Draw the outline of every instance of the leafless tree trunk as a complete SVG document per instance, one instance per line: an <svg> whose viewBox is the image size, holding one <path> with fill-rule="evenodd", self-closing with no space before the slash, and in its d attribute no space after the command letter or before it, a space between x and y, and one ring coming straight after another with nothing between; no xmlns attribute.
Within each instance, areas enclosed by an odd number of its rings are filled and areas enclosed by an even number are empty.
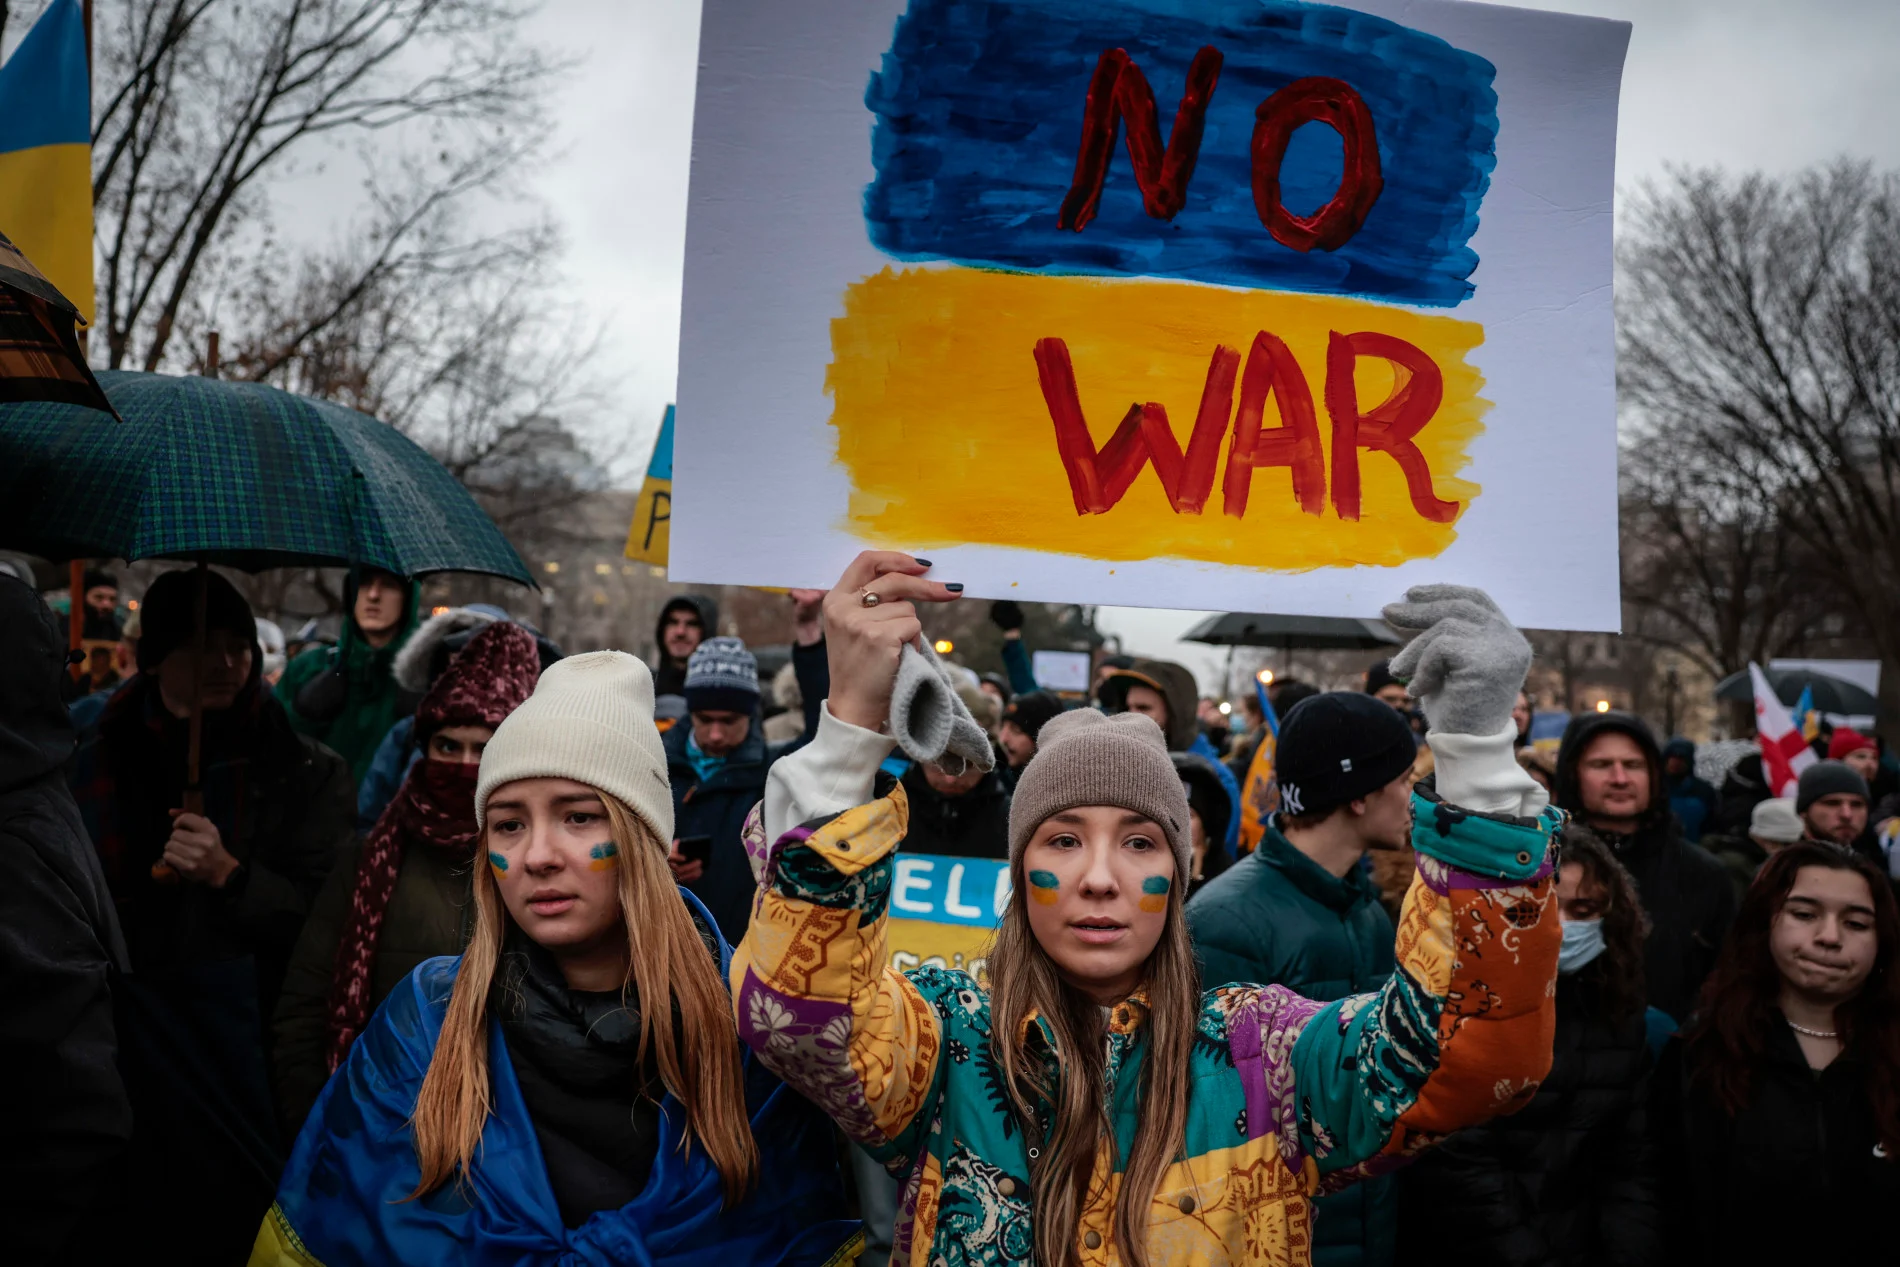
<svg viewBox="0 0 1900 1267"><path fill-rule="evenodd" d="M284 264L269 192L274 181L323 171L325 164L361 163L370 196L366 219L352 227L354 277L332 279L335 304L309 313L304 329L276 331L281 355L340 319L361 290L419 265L443 265L446 247L428 236L444 208L499 179L538 143L546 126L540 102L554 66L519 35L523 8L495 0L100 0L95 19L94 191L99 252L98 315L108 366L153 369L191 355L174 351L181 326L203 324L245 259Z"/></svg>
<svg viewBox="0 0 1900 1267"><path fill-rule="evenodd" d="M1679 577L1695 611L1669 610L1666 594L1654 606L1682 631L1672 646L1723 669L1801 641L1816 611L1800 588L1819 582L1818 607L1851 611L1889 664L1900 661L1900 281L1900 183L1845 161L1785 180L1684 170L1634 200L1619 250L1619 385L1630 440L1625 457L1649 483L1640 510L1648 527L1666 539L1697 542L1702 557L1677 560L1684 568L1726 559L1707 574Z"/></svg>

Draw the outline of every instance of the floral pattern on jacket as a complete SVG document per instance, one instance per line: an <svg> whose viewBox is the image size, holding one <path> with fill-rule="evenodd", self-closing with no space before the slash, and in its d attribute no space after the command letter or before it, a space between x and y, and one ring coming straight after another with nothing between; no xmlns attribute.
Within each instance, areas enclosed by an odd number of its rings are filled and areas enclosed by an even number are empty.
<svg viewBox="0 0 1900 1267"><path fill-rule="evenodd" d="M1166 1169L1151 1205L1148 1250L1154 1262L1309 1264L1312 1196L1391 1169L1451 1132L1523 1104L1548 1067L1554 1014L1551 991L1560 934L1551 881L1560 811L1524 818L1453 811L1421 797L1414 838L1422 862L1398 923L1397 970L1381 990L1321 1006L1280 987L1226 986L1206 992L1191 1057L1185 1157ZM904 1183L893 1263L948 1264L1031 1261L1029 1148L992 1054L989 998L966 973L941 969L891 970L884 931L894 852L905 833L906 804L901 791L785 833L767 852L750 930L731 965L739 1033L784 1080L804 1092ZM1111 1010L1105 1084L1114 1148L1105 1139L1076 1232L1078 1261L1090 1267L1118 1262L1111 1224L1121 1177L1113 1158L1127 1157L1140 1116L1139 1083L1146 1052L1146 1001L1138 994ZM1034 1057L1058 1065L1049 1028L1034 1018L1024 1034Z"/></svg>

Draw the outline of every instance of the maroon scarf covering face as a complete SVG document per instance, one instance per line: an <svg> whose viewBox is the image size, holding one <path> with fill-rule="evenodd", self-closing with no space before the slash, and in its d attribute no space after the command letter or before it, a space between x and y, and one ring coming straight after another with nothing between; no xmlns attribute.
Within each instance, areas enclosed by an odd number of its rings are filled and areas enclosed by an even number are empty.
<svg viewBox="0 0 1900 1267"><path fill-rule="evenodd" d="M414 843L448 852L459 862L472 858L478 835L473 801L480 765L423 758L412 766L398 793L375 824L359 860L348 919L338 944L329 1001L329 1070L335 1072L370 1016L372 970L387 909L395 888L405 848ZM497 621L472 638L431 688L416 713L416 735L422 743L447 726L478 725L493 729L532 693L541 669L535 636L519 625Z"/></svg>
<svg viewBox="0 0 1900 1267"><path fill-rule="evenodd" d="M395 888L406 842L417 842L450 853L458 862L471 859L478 834L473 803L479 764L441 761L426 757L414 764L395 798L375 826L360 857L347 923L338 945L330 999L328 1069L334 1072L371 1014L371 975L384 917Z"/></svg>

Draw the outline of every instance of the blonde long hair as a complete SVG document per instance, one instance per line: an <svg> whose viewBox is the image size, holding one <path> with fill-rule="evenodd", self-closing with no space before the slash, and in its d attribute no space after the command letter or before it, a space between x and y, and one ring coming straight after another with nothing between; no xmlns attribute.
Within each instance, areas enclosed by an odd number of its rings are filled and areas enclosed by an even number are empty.
<svg viewBox="0 0 1900 1267"><path fill-rule="evenodd" d="M702 1146L721 1176L726 1206L736 1205L758 1179L759 1159L745 1102L739 1041L726 986L676 888L660 845L625 805L602 792L609 830L618 850L618 888L630 951L627 983L637 991L641 1031L638 1052L642 1064L651 1048L665 1089L686 1108L687 1130L680 1147ZM488 1063L487 1002L509 921L489 867L477 864L472 882L476 919L411 1121L421 1177L412 1199L469 1174L492 1103Z"/></svg>
<svg viewBox="0 0 1900 1267"><path fill-rule="evenodd" d="M990 955L992 1051L1003 1071L1011 1101L1029 1141L1043 1137L1033 1103L1039 1096L1055 1106L1040 1158L1031 1162L1036 1261L1044 1267L1063 1267L1075 1261L1075 1229L1088 1196L1096 1151L1103 1139L1116 1148L1106 1103L1104 1018L1100 1005L1064 980L1029 928L1021 859L1012 865L1013 892ZM1190 1076L1189 1062L1201 1005L1201 985L1183 910L1185 883L1174 884L1162 934L1147 962L1145 987L1148 1001L1147 1050L1138 1091L1138 1126L1123 1173L1111 1234L1127 1267L1150 1267L1146 1242L1152 1200L1168 1165L1184 1153ZM1051 1086L1046 1066L1025 1051L1025 1023L1032 1013L1040 1015L1053 1031L1058 1076Z"/></svg>

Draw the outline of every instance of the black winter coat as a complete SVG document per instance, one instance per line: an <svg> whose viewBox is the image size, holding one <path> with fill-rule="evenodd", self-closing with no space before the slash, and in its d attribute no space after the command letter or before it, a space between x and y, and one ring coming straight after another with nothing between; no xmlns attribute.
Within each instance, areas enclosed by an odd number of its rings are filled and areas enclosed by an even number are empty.
<svg viewBox="0 0 1900 1267"><path fill-rule="evenodd" d="M967 794L948 798L931 788L921 767L913 765L901 779L909 803L908 831L901 847L906 852L970 858L1005 859L1008 855L1010 795L996 770L988 772Z"/></svg>
<svg viewBox="0 0 1900 1267"><path fill-rule="evenodd" d="M1400 1261L1422 1267L1644 1267L1661 1262L1662 1224L1654 1162L1645 1127L1650 1062L1641 1013L1619 1024L1601 1015L1593 966L1558 978L1552 1067L1532 1102L1517 1113L1459 1132L1401 1173Z"/></svg>
<svg viewBox="0 0 1900 1267"><path fill-rule="evenodd" d="M1678 1038L1665 1049L1656 1076L1651 1112L1657 1134L1672 1267L1737 1267L1741 1264L1852 1263L1894 1262L1896 1255L1896 1218L1900 1208L1900 1162L1879 1142L1867 1093L1864 1058L1851 1048L1818 1074L1808 1066L1796 1040L1777 1013L1751 1078L1751 1103L1732 1117L1687 1075L1685 1044Z"/></svg>
<svg viewBox="0 0 1900 1267"><path fill-rule="evenodd" d="M1694 1010L1701 985L1712 969L1738 905L1733 879L1725 863L1703 848L1684 841L1672 816L1658 825L1624 837L1600 833L1635 881L1653 927L1646 944L1645 967L1649 1003L1680 1023Z"/></svg>
<svg viewBox="0 0 1900 1267"><path fill-rule="evenodd" d="M60 695L66 648L39 596L14 576L0 578L0 722L0 854L7 876L0 888L0 1067L12 1092L0 1123L0 1262L26 1264L85 1261L95 1221L114 1215L113 1184L133 1128L130 1101L118 1068L110 982L128 961L105 878L60 767L75 745L72 727Z"/></svg>

